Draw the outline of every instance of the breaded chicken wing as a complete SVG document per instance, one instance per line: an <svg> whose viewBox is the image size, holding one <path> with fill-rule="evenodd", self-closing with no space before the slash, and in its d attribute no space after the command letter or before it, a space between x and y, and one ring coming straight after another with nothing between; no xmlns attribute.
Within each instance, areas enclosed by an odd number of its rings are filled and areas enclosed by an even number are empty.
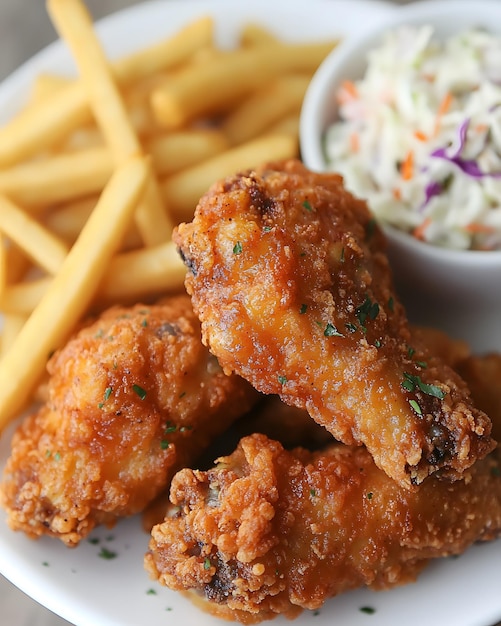
<svg viewBox="0 0 501 626"><path fill-rule="evenodd" d="M140 305L129 308L113 307L70 340L49 362L48 401L39 411L22 422L13 438L11 455L7 462L0 490L1 503L7 509L9 526L34 538L45 534L57 537L70 546L74 546L98 524L111 524L119 517L137 513L166 488L175 471L185 466L237 417L250 408L257 394L242 378L224 375L216 360L201 343L199 324L187 295L182 295L152 306Z"/></svg>
<svg viewBox="0 0 501 626"><path fill-rule="evenodd" d="M202 325L203 339L228 373L235 372L250 381L260 392L279 395L287 403L307 410L312 417L345 444L365 444L379 467L402 485L411 487L435 472L455 479L496 445L490 437L491 423L485 414L474 407L467 388L461 378L421 343L412 339L404 310L395 294L383 236L364 203L345 191L339 175L311 173L295 160L240 174L216 183L198 204L193 222L180 225L173 236L189 271L185 282Z"/></svg>
<svg viewBox="0 0 501 626"><path fill-rule="evenodd" d="M145 565L151 576L170 588L188 592L195 602L210 612L225 618L252 624L280 614L294 618L302 608L317 609L329 598L347 590L366 585L374 589L385 589L414 580L429 559L461 553L475 541L493 539L501 533L501 466L495 452L465 471L464 480L449 483L432 476L416 490L404 489L378 468L365 448L334 444L320 452L309 452L300 448L288 452L277 442L257 433L243 439L234 453L218 460L214 468L206 472L184 469L173 478L170 497L176 508L164 522L154 527Z"/></svg>

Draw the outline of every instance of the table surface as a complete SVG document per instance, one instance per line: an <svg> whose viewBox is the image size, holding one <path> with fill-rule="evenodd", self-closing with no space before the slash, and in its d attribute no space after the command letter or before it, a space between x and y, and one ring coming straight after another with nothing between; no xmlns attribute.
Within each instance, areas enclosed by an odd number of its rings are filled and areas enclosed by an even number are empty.
<svg viewBox="0 0 501 626"><path fill-rule="evenodd" d="M41 0L0 0L0 81L46 45L55 40L56 34L45 11L45 3ZM0 575L0 605L2 609L2 623L12 626L70 626L68 622L56 616L30 599ZM96 20L123 8L140 3L135 0L86 0L86 4ZM411 0L392 0L400 4L406 3Z"/></svg>

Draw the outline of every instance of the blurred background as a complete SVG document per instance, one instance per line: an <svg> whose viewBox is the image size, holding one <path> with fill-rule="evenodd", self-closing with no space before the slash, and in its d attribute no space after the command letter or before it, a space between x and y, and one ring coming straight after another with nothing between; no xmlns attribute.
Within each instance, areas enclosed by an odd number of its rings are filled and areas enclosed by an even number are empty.
<svg viewBox="0 0 501 626"><path fill-rule="evenodd" d="M41 49L56 39L56 34L47 15L44 0L0 0L0 82L21 64ZM0 623L6 626L69 626L67 622L56 616L31 600L0 576L0 602L1 610ZM86 3L94 18L99 19L114 12L135 4L141 4L136 0L86 0ZM396 3L403 4L413 0L391 0ZM344 0L347 4L351 0Z"/></svg>

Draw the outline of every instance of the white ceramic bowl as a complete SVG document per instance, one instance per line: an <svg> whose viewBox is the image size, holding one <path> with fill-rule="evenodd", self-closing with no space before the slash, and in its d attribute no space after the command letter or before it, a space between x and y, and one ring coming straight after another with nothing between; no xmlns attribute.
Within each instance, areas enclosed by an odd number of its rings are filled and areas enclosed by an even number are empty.
<svg viewBox="0 0 501 626"><path fill-rule="evenodd" d="M468 340L477 351L501 350L501 251L459 251L440 248L417 240L410 235L383 224L389 243L389 254L394 270L397 287L413 321L438 326L461 338ZM483 27L501 36L501 2L496 0L425 0L400 7L373 28L365 29L363 34L346 40L325 60L313 78L306 94L301 115L300 136L302 159L309 168L316 171L327 171L328 167L323 149L323 138L326 128L336 119L335 94L342 80L360 78L364 74L368 51L380 45L384 32L402 25L420 25L429 24L434 27L435 36L444 39L473 26Z"/></svg>

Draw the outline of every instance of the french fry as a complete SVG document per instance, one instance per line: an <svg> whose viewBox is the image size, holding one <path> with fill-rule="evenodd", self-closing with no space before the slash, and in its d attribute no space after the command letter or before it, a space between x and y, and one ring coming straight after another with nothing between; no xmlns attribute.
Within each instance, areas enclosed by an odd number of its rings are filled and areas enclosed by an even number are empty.
<svg viewBox="0 0 501 626"><path fill-rule="evenodd" d="M88 94L92 110L116 164L120 164L132 156L142 152L142 147L131 125L124 103L101 45L95 33L90 15L80 0L48 0L47 6L52 19L57 29L69 46L79 70L82 81ZM156 181L152 177L147 186L144 197L135 214L137 226L146 245L151 246L165 241L171 234L173 225L167 215Z"/></svg>
<svg viewBox="0 0 501 626"><path fill-rule="evenodd" d="M103 146L84 150L60 154L38 161L31 161L0 172L0 192L9 196L12 200L33 211L62 202L99 192L103 189L113 170L113 163L109 150Z"/></svg>
<svg viewBox="0 0 501 626"><path fill-rule="evenodd" d="M144 248L115 255L111 260L99 287L96 299L101 304L133 301L138 298L180 290L183 285L186 269L172 241L170 241L153 248ZM8 286L0 297L0 305L3 311L9 315L27 316L34 311L50 287L52 278L45 277Z"/></svg>
<svg viewBox="0 0 501 626"><path fill-rule="evenodd" d="M59 237L68 243L73 244L77 238L98 201L98 197L86 198L58 207L45 217L44 224ZM129 250L141 247L141 239L133 223L130 225L124 236L119 250Z"/></svg>
<svg viewBox="0 0 501 626"><path fill-rule="evenodd" d="M213 182L230 174L253 167L262 162L290 158L297 154L297 142L295 138L289 135L266 135L234 148L165 179L162 183L162 191L177 218L181 221L188 221L192 219L194 210L199 199L208 189Z"/></svg>
<svg viewBox="0 0 501 626"><path fill-rule="evenodd" d="M223 152L229 147L229 143L222 131L218 129L189 129L162 135L155 138L146 144L146 151L152 156L154 168L159 176L170 175Z"/></svg>
<svg viewBox="0 0 501 626"><path fill-rule="evenodd" d="M4 250L6 257L6 284L12 284L21 280L28 271L31 265L31 261L21 248L18 247L14 242L10 241L8 247Z"/></svg>
<svg viewBox="0 0 501 626"><path fill-rule="evenodd" d="M240 43L241 47L260 45L272 43L279 43L279 41L275 35L269 30L260 24L254 23L246 23L243 27L240 34Z"/></svg>
<svg viewBox="0 0 501 626"><path fill-rule="evenodd" d="M33 218L25 213L5 196L0 195L0 230L19 246L36 264L51 274L56 274L60 268L68 252L67 246L47 229Z"/></svg>
<svg viewBox="0 0 501 626"><path fill-rule="evenodd" d="M59 75L47 73L41 73L35 79L30 96L29 105L35 105L47 97L51 97L61 89L68 86L71 81L67 78Z"/></svg>
<svg viewBox="0 0 501 626"><path fill-rule="evenodd" d="M114 173L76 243L68 254L60 270L52 280L42 299L24 325L10 349L0 361L0 432L4 429L29 396L43 372L48 355L61 344L86 310L95 294L110 259L116 250L127 227L150 175L148 162L143 158L133 158Z"/></svg>
<svg viewBox="0 0 501 626"><path fill-rule="evenodd" d="M291 112L300 108L302 101L310 80L307 75L288 75L277 79L265 87L257 91L226 117L222 125L222 129L228 138L231 144L236 145L250 140L259 135L270 126L282 119Z"/></svg>
<svg viewBox="0 0 501 626"><path fill-rule="evenodd" d="M186 273L186 269L173 242L169 241L154 248L147 248L117 255L111 260L109 268L99 289L98 299L107 303L114 302L135 301L149 295L171 292L182 289Z"/></svg>
<svg viewBox="0 0 501 626"><path fill-rule="evenodd" d="M5 290L7 286L8 277L7 252L7 243L4 236L0 229L0 299Z"/></svg>
<svg viewBox="0 0 501 626"><path fill-rule="evenodd" d="M0 334L0 357L7 353L13 344L17 336L26 322L27 316L20 314L4 314L2 328Z"/></svg>
<svg viewBox="0 0 501 626"><path fill-rule="evenodd" d="M177 73L168 84L155 90L152 94L152 107L160 123L167 128L180 128L194 118L207 115L224 108L227 102L236 100L282 73L289 72L313 72L335 44L331 42L318 44L271 44L236 50L218 56L209 64L194 64Z"/></svg>
<svg viewBox="0 0 501 626"><path fill-rule="evenodd" d="M40 152L60 142L75 129L91 121L91 115L87 95L81 81L75 80L45 99L36 106L27 107L0 130L0 167L8 167L24 159ZM188 58L197 50L212 42L213 28L211 19L204 17L180 30L175 36L121 59L112 66L114 74L121 85L126 85L158 71L177 66Z"/></svg>
<svg viewBox="0 0 501 626"><path fill-rule="evenodd" d="M52 277L43 276L45 277L20 282L12 285L7 285L0 297L0 307L3 314L22 315L28 317L34 310L40 302L47 291L52 281Z"/></svg>

